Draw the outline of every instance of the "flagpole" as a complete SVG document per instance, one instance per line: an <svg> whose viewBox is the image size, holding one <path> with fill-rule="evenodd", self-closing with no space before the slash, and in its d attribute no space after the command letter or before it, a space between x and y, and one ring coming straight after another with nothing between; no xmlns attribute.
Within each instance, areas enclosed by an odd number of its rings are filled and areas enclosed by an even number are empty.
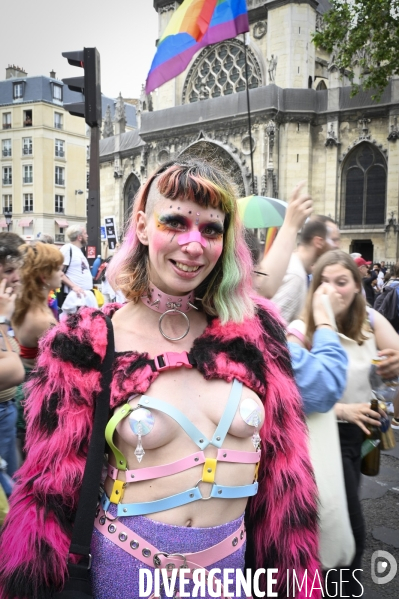
<svg viewBox="0 0 399 599"><path fill-rule="evenodd" d="M243 34L245 57L245 71L246 83L247 105L248 128L249 132L250 155L251 161L251 180L252 194L255 194L254 176L253 155L253 148L251 130L252 129L251 124L250 104L249 87L248 74L247 51L247 46L245 37L245 33Z"/></svg>

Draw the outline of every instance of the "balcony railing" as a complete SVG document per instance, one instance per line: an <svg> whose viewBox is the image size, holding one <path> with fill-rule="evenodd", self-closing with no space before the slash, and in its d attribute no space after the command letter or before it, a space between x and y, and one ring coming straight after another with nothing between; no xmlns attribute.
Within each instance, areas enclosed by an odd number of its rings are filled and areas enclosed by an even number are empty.
<svg viewBox="0 0 399 599"><path fill-rule="evenodd" d="M32 147L24 147L23 150L23 154L26 155L31 155L32 153Z"/></svg>
<svg viewBox="0 0 399 599"><path fill-rule="evenodd" d="M11 129L12 126L11 123L3 123L3 129Z"/></svg>
<svg viewBox="0 0 399 599"><path fill-rule="evenodd" d="M23 183L26 184L33 183L33 176L26 176L28 177L23 177Z"/></svg>
<svg viewBox="0 0 399 599"><path fill-rule="evenodd" d="M11 157L12 153L11 148L8 149L4 148L2 152L2 155L5 157Z"/></svg>
<svg viewBox="0 0 399 599"><path fill-rule="evenodd" d="M63 157L65 156L65 152L62 150L56 150L55 152L55 156L58 157Z"/></svg>
<svg viewBox="0 0 399 599"><path fill-rule="evenodd" d="M3 177L3 185L11 185L12 183L12 177Z"/></svg>
<svg viewBox="0 0 399 599"><path fill-rule="evenodd" d="M63 234L55 234L55 241L58 242L65 242L65 235Z"/></svg>
<svg viewBox="0 0 399 599"><path fill-rule="evenodd" d="M65 186L65 180L60 178L57 178L56 176L55 180L55 184L61 186Z"/></svg>
<svg viewBox="0 0 399 599"><path fill-rule="evenodd" d="M33 206L30 206L26 205L23 207L23 211L26 212L33 212Z"/></svg>
<svg viewBox="0 0 399 599"><path fill-rule="evenodd" d="M65 211L64 207L57 207L56 205L55 209L55 213L62 213L62 215Z"/></svg>
<svg viewBox="0 0 399 599"><path fill-rule="evenodd" d="M62 123L56 122L54 124L54 128L59 129L61 130L63 127Z"/></svg>
<svg viewBox="0 0 399 599"><path fill-rule="evenodd" d="M27 119L23 121L23 125L24 127L28 127L32 126L32 119Z"/></svg>

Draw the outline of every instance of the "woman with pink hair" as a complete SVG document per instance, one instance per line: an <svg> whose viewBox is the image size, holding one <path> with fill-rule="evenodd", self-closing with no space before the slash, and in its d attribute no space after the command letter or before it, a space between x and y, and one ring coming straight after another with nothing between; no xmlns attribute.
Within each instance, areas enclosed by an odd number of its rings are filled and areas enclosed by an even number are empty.
<svg viewBox="0 0 399 599"><path fill-rule="evenodd" d="M189 596L196 596L201 575L217 568L205 596L237 597L235 589L244 568L274 568L275 588L281 598L290 595L293 569L298 580L305 582L295 596L319 598L316 489L309 458L301 402L294 382L282 324L271 303L251 295L251 258L242 236L235 195L228 177L214 166L193 159L161 165L139 191L123 245L111 263L108 275L111 284L128 298L124 305L107 305L107 313L112 319L116 345L111 392L111 415L104 435L109 446L107 475L97 513L89 515L95 522L91 549L93 598L98 599L166 596L163 589L139 587L143 568L156 580L156 570L163 569L173 579L185 567ZM84 308L48 333L30 384L27 405L27 459L20 472L1 540L0 599L40 599L61 588L66 578L69 543L78 501L106 345L106 315L96 310ZM253 595L266 590L266 576L254 576ZM221 588L227 569L234 584Z"/></svg>

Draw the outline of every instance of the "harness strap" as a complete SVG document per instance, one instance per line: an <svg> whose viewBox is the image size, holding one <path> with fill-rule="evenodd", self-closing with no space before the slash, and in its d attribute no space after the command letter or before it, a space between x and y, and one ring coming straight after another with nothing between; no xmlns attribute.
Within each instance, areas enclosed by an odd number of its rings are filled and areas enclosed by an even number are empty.
<svg viewBox="0 0 399 599"><path fill-rule="evenodd" d="M222 445L236 413L241 396L243 384L236 379L234 379L226 407L210 443L214 446L220 448Z"/></svg>
<svg viewBox="0 0 399 599"><path fill-rule="evenodd" d="M175 420L183 429L195 444L201 449L204 449L211 443L202 432L178 409L162 400L145 395L141 396L138 406L146 409L150 408L158 410L166 414Z"/></svg>
<svg viewBox="0 0 399 599"><path fill-rule="evenodd" d="M127 470L127 461L125 457L121 451L117 448L113 442L113 435L116 428L120 421L129 415L134 409L127 403L118 411L112 416L107 425L105 431L105 438L115 457L117 465L119 470Z"/></svg>
<svg viewBox="0 0 399 599"><path fill-rule="evenodd" d="M175 568L185 568L190 569L190 573L186 572L185 577L192 578L193 572L198 569L205 569L211 565L227 557L242 547L246 540L244 523L233 533L219 543L199 552L182 554L168 554L161 552L154 546L135 532L129 529L119 520L110 520L100 507L93 526L104 536L114 544L151 568L165 569L169 576ZM231 599L225 595L222 590L222 598ZM155 599L155 593L151 597Z"/></svg>
<svg viewBox="0 0 399 599"><path fill-rule="evenodd" d="M212 489L208 497L204 497L198 485L186 491L162 499L149 502L134 503L128 504L122 503L118 503L117 508L117 516L132 516L145 515L178 507L200 500L207 500L211 498L228 499L232 499L248 497L256 495L258 488L258 481L251 484L239 486L229 486L219 485L215 483L212 484ZM102 508L107 511L111 502L105 492L101 500Z"/></svg>
<svg viewBox="0 0 399 599"><path fill-rule="evenodd" d="M156 478L168 476L190 469L190 468L204 464L206 460L204 453L201 451L192 454L186 457L169 464L158 466L129 470L125 471L125 476L126 482L139 482ZM224 462L250 464L257 464L260 459L260 452L241 451L226 449L218 449L217 454L217 461ZM115 467L108 463L107 475L112 479L116 481L120 471Z"/></svg>

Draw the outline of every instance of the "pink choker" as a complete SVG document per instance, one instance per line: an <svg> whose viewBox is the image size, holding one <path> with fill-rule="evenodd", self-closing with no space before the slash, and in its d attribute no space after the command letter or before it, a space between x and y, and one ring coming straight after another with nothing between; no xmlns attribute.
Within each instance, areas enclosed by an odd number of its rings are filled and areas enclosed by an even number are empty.
<svg viewBox="0 0 399 599"><path fill-rule="evenodd" d="M142 296L141 301L149 308L161 314L159 321L159 329L163 337L171 341L177 341L184 338L188 334L190 327L190 323L186 313L193 309L198 310L198 309L194 304L194 291L192 291L186 295L174 296L163 292L154 285L155 284L150 283L150 296ZM184 317L188 329L179 337L172 338L165 333L162 328L162 322L165 315L176 313Z"/></svg>
<svg viewBox="0 0 399 599"><path fill-rule="evenodd" d="M157 312L162 313L169 310L176 310L187 313L192 309L197 309L194 303L194 291L192 291L186 295L174 296L163 292L154 285L155 284L150 283L151 296L142 296L141 299L144 304L151 309Z"/></svg>

